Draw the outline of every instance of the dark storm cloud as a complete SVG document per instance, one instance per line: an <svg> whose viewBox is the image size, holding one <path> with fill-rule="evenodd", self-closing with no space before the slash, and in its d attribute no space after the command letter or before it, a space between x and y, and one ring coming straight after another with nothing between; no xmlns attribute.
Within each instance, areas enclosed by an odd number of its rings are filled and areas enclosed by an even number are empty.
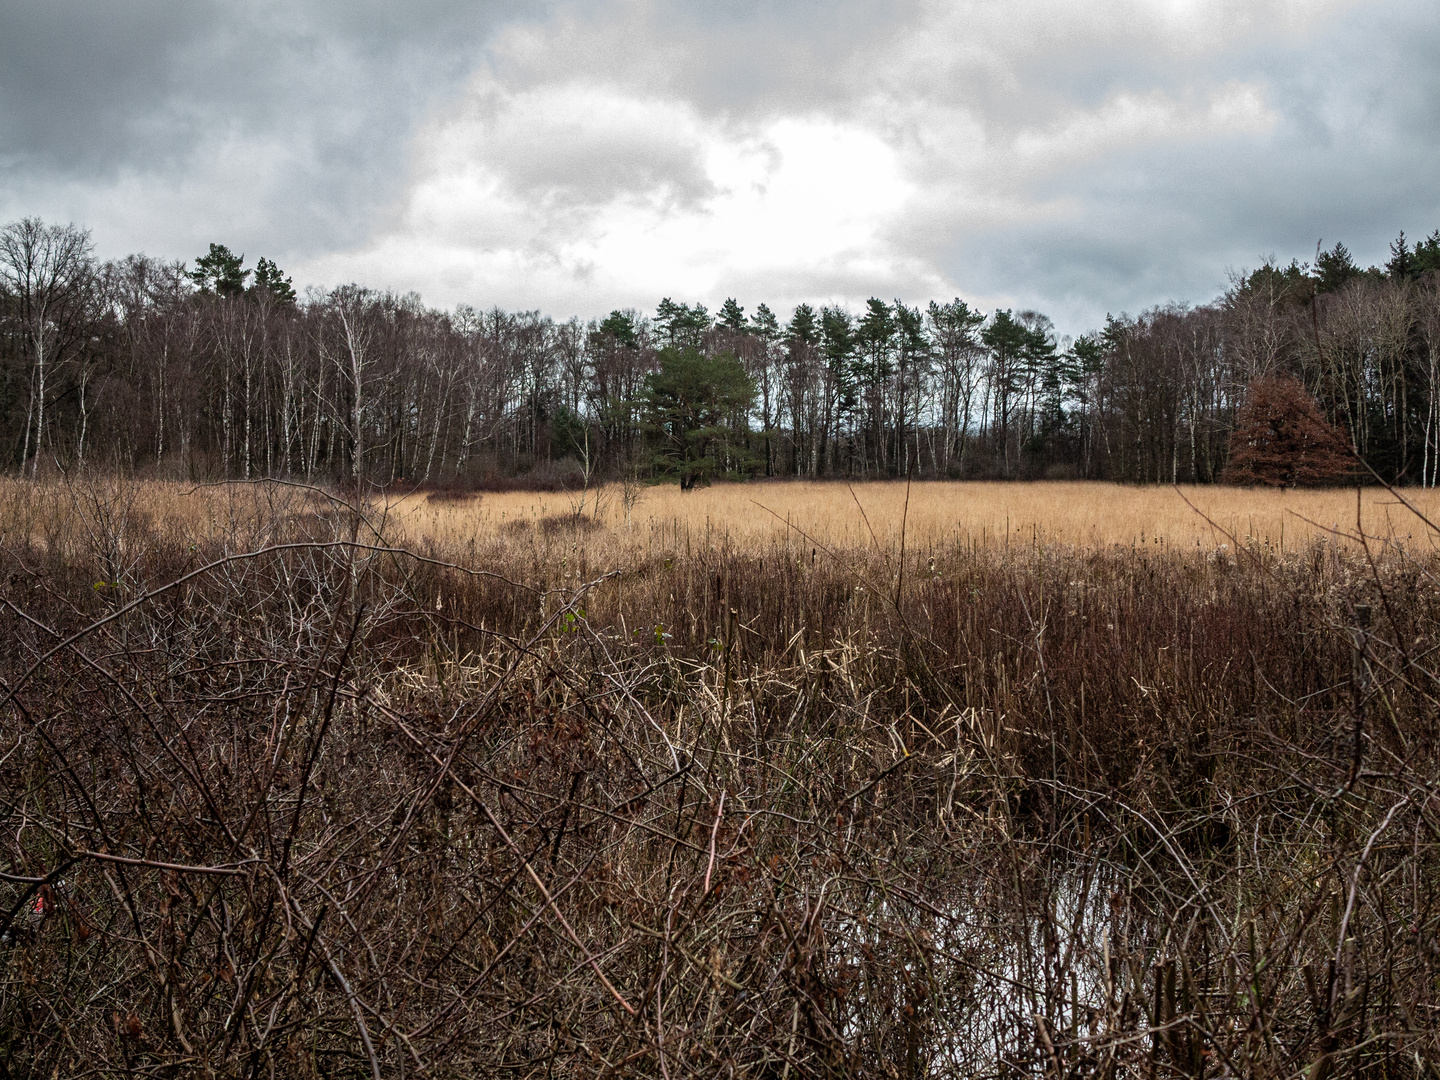
<svg viewBox="0 0 1440 1080"><path fill-rule="evenodd" d="M1424 0L1011 0L788 0L556 0L555 4L313 0L307 3L0 1L0 212L86 220L107 255L137 248L184 258L213 238L310 267L321 281L357 277L422 292L435 302L488 301L487 290L545 309L653 303L655 289L746 290L756 299L848 299L897 290L913 301L951 289L983 302L1047 309L1068 332L1170 299L1205 302L1226 286L1226 269L1313 255L1316 239L1345 242L1362 262L1382 261L1396 230L1419 236L1440 225L1440 7Z"/></svg>
<svg viewBox="0 0 1440 1080"><path fill-rule="evenodd" d="M474 5L436 0L412 0L402 5L371 0L301 4L220 2L216 0L51 0L2 0L0 8L0 131L7 156L18 164L66 171L105 173L125 164L172 161L219 127L262 128L304 120L313 111L372 109L401 111L440 91L468 70L485 33L519 4Z"/></svg>
<svg viewBox="0 0 1440 1080"><path fill-rule="evenodd" d="M370 0L297 3L222 3L211 0L50 0L46 3L0 1L0 180L9 212L32 212L16 203L31 198L51 203L34 211L85 213L88 197L117 182L191 209L211 203L212 221L168 222L166 239L193 245L229 220L248 235L229 239L297 253L363 239L377 212L403 189L405 144L419 115L454 88L473 67L490 30L521 6L414 0L403 5ZM104 241L110 222L90 220ZM210 189L176 196L185 186ZM145 238L124 235L116 240L145 243Z"/></svg>
<svg viewBox="0 0 1440 1080"><path fill-rule="evenodd" d="M10 0L0 6L0 111L0 147L9 167L102 173L136 154L150 154L189 134L169 133L161 140L144 136L160 109L169 109L177 93L176 62L194 41L211 36L216 19L215 4L179 4L140 0L130 4L65 2L39 3Z"/></svg>
<svg viewBox="0 0 1440 1080"><path fill-rule="evenodd" d="M1440 227L1440 21L1432 5L1364 5L1282 48L1273 39L1240 48L1211 63L1210 77L1255 80L1277 118L1271 131L1116 152L1036 184L1036 197L1065 197L1075 209L1062 217L958 236L943 263L961 280L983 282L1023 303L1046 306L1074 329L1097 325L1105 312L1135 311L1170 300L1206 302L1228 287L1227 272L1253 268L1265 258L1313 260L1317 242L1346 244L1362 264L1384 262L1390 241L1402 228L1413 238Z"/></svg>

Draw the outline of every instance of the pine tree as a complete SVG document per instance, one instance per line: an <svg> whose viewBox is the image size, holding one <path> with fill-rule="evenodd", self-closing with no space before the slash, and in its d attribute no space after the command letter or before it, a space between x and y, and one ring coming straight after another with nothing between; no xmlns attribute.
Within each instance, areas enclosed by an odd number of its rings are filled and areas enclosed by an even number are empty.
<svg viewBox="0 0 1440 1080"><path fill-rule="evenodd" d="M766 304L762 303L757 306L755 314L750 318L750 331L766 342L772 342L780 338L780 329L777 317Z"/></svg>
<svg viewBox="0 0 1440 1080"><path fill-rule="evenodd" d="M298 299L291 278L283 274L273 261L262 257L258 260L254 275L254 282L250 289L251 294L259 290L267 291L281 306L293 307Z"/></svg>
<svg viewBox="0 0 1440 1080"><path fill-rule="evenodd" d="M816 313L810 305L802 303L795 310L785 332L787 340L804 345L815 345L819 340L819 326Z"/></svg>
<svg viewBox="0 0 1440 1080"><path fill-rule="evenodd" d="M891 376L892 350L897 327L892 309L878 298L872 297L867 302L866 312L858 327L857 340L865 352L861 360L863 367L861 377L866 384L872 386L882 383Z"/></svg>
<svg viewBox="0 0 1440 1080"><path fill-rule="evenodd" d="M753 405L757 387L739 362L729 351L709 358L691 346L668 346L659 353L660 369L646 377L644 394L647 424L654 437L657 466L664 472L677 476L684 491L722 470L727 459L742 457L739 439L732 443L726 421L743 417Z"/></svg>
<svg viewBox="0 0 1440 1080"><path fill-rule="evenodd" d="M211 243L207 254L195 259L195 269L188 275L201 292L227 297L241 296L245 291L245 281L252 273L243 269L244 255L235 255L226 245Z"/></svg>
<svg viewBox="0 0 1440 1080"><path fill-rule="evenodd" d="M732 297L725 300L718 314L718 323L734 333L742 333L746 331L747 325L743 307Z"/></svg>
<svg viewBox="0 0 1440 1080"><path fill-rule="evenodd" d="M834 398L833 426L838 429L841 420L854 409L857 397L854 373L854 358L858 340L850 313L837 306L822 307L820 318L822 349Z"/></svg>
<svg viewBox="0 0 1440 1080"><path fill-rule="evenodd" d="M1335 293L1353 279L1362 276L1362 271L1353 261L1351 254L1343 243L1337 242L1330 251L1322 251L1317 254L1316 263L1317 293Z"/></svg>
<svg viewBox="0 0 1440 1080"><path fill-rule="evenodd" d="M1407 280L1417 276L1415 257L1409 246L1405 233L1401 231L1397 239L1390 245L1391 257L1386 266L1386 272L1395 281Z"/></svg>
<svg viewBox="0 0 1440 1080"><path fill-rule="evenodd" d="M1021 387L1026 349L1031 342L1030 331L1014 317L1009 309L995 311L991 321L981 330L981 340L991 354L995 421L1000 442L1005 473L1008 478L1012 471L1011 432L1012 410Z"/></svg>
<svg viewBox="0 0 1440 1080"><path fill-rule="evenodd" d="M654 324L657 331L664 335L669 345L685 345L698 348L703 335L711 326L711 318L705 306L697 303L692 307L683 303L677 303L667 296L658 304Z"/></svg>
<svg viewBox="0 0 1440 1080"><path fill-rule="evenodd" d="M677 336L678 324L682 321L686 309L684 305L678 304L669 297L664 297L658 304L653 322L656 332L664 337L668 343L674 344Z"/></svg>
<svg viewBox="0 0 1440 1080"><path fill-rule="evenodd" d="M1425 240L1417 244L1414 250L1415 276L1422 276L1427 273L1440 270L1440 229L1437 229Z"/></svg>
<svg viewBox="0 0 1440 1080"><path fill-rule="evenodd" d="M614 310L599 324L599 331L612 337L618 346L626 348L637 348L639 343L634 317L629 312Z"/></svg>

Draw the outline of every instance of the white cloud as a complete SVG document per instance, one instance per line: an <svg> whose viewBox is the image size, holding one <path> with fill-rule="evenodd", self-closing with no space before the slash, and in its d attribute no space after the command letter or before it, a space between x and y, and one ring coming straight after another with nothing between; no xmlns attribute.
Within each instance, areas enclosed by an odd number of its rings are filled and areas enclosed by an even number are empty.
<svg viewBox="0 0 1440 1080"><path fill-rule="evenodd" d="M940 279L898 251L886 234L915 194L895 149L871 130L823 116L787 116L755 124L706 116L683 101L637 96L608 86L569 81L511 93L487 75L470 88L465 103L430 124L415 143L415 173L399 227L367 249L317 261L304 269L320 278L388 276L421 281L424 294L446 303L477 296L520 307L539 297L592 314L611 304L652 304L662 293L706 299L725 291L799 299L821 293L851 299L867 290L935 286Z"/></svg>

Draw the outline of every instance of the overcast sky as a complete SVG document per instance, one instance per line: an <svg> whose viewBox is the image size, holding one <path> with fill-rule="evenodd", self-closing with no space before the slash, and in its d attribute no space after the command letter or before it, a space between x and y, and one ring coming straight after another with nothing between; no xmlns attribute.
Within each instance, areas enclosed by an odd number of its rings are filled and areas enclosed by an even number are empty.
<svg viewBox="0 0 1440 1080"><path fill-rule="evenodd" d="M194 259L212 240L276 260L303 286L354 281L418 293L435 306L469 303L590 317L624 305L651 311L661 295L716 306L728 295L788 312L794 303L962 297L984 306L1037 307L1070 334L1167 300L1205 302L1264 256L1312 258L1317 240L1346 242L1361 263L1382 262L1397 230L1417 238L1440 226L1440 5L1433 0L992 0L944 3L850 0L539 3L359 0L0 0L0 221L28 215L89 225L100 254Z"/></svg>

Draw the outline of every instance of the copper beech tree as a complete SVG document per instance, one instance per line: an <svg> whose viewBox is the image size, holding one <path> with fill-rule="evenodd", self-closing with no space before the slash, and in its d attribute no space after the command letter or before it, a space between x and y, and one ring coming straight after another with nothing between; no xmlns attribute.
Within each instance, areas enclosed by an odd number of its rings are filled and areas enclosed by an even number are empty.
<svg viewBox="0 0 1440 1080"><path fill-rule="evenodd" d="M1344 432L1327 421L1316 400L1297 379L1289 377L1266 377L1250 382L1230 443L1230 456L1221 480L1235 484L1256 484L1280 487L1311 486L1333 483L1349 475L1355 460Z"/></svg>

